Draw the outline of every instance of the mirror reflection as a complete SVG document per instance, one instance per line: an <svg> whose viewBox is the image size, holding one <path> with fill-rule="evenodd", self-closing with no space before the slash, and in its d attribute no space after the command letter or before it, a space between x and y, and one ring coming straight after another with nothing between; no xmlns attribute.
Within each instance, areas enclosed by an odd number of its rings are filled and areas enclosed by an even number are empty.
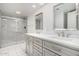
<svg viewBox="0 0 79 59"><path fill-rule="evenodd" d="M77 23L78 19L77 18L76 5L75 3L63 3L56 5L54 8L54 14L55 26L54 24L55 28L56 29L77 29L78 25L77 27Z"/></svg>
<svg viewBox="0 0 79 59"><path fill-rule="evenodd" d="M37 14L35 18L36 18L36 30L42 30L43 28L43 13L38 13L40 14Z"/></svg>

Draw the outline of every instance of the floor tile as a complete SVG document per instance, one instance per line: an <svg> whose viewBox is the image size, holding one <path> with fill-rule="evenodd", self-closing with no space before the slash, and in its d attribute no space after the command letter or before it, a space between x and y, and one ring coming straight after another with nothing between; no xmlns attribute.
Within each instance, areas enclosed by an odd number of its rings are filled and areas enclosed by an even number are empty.
<svg viewBox="0 0 79 59"><path fill-rule="evenodd" d="M26 43L21 43L19 44L18 44L10 46L3 48L0 49L0 56L27 56L26 52L25 51L25 47L26 49L25 44Z"/></svg>

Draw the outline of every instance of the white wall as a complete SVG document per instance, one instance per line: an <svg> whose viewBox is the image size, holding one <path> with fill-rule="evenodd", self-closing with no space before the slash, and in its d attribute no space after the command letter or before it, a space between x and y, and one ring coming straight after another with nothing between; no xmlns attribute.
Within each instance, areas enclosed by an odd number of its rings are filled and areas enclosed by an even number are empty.
<svg viewBox="0 0 79 59"><path fill-rule="evenodd" d="M34 15L32 15L28 17L27 22L27 32L32 33L36 32L35 31L35 20Z"/></svg>
<svg viewBox="0 0 79 59"><path fill-rule="evenodd" d="M1 25L1 17L0 20L0 48L1 46L2 41L1 43L2 36Z"/></svg>
<svg viewBox="0 0 79 59"><path fill-rule="evenodd" d="M27 21L28 25L28 32L31 33L35 33L36 32L35 27L35 15L40 13L41 11L43 14L43 31L41 32L49 32L53 31L54 24L53 26L54 22L54 14L53 10L54 12L53 6L57 4L50 4L52 3L48 4L41 8L36 12L28 17L28 23Z"/></svg>

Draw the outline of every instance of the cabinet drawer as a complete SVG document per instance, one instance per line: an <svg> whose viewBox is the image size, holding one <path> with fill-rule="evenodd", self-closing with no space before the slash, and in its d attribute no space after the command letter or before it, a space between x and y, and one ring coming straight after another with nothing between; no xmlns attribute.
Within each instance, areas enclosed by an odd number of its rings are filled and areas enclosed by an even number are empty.
<svg viewBox="0 0 79 59"><path fill-rule="evenodd" d="M44 49L44 56L59 56L53 52L50 51L46 49Z"/></svg>
<svg viewBox="0 0 79 59"><path fill-rule="evenodd" d="M79 51L76 51L68 48L62 47L62 50L61 51L62 55L67 56L79 56Z"/></svg>
<svg viewBox="0 0 79 59"><path fill-rule="evenodd" d="M37 49L38 51L42 53L43 50L41 46L34 44L33 47L33 49Z"/></svg>
<svg viewBox="0 0 79 59"><path fill-rule="evenodd" d="M42 53L38 52L38 50L34 49L33 50L33 56L42 56Z"/></svg>
<svg viewBox="0 0 79 59"><path fill-rule="evenodd" d="M62 48L59 46L51 42L45 41L44 43L44 47L52 51L56 51L56 52L60 53Z"/></svg>
<svg viewBox="0 0 79 59"><path fill-rule="evenodd" d="M33 42L39 44L41 47L42 45L42 40L37 38L36 39L35 37Z"/></svg>

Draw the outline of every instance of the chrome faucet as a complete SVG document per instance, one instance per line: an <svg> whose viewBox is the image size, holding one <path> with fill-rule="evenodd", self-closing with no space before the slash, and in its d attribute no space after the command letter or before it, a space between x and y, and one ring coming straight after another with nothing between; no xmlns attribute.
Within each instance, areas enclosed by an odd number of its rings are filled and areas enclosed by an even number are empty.
<svg viewBox="0 0 79 59"><path fill-rule="evenodd" d="M63 31L58 33L57 31L57 35L60 37L65 37L65 34L63 30L61 30Z"/></svg>

